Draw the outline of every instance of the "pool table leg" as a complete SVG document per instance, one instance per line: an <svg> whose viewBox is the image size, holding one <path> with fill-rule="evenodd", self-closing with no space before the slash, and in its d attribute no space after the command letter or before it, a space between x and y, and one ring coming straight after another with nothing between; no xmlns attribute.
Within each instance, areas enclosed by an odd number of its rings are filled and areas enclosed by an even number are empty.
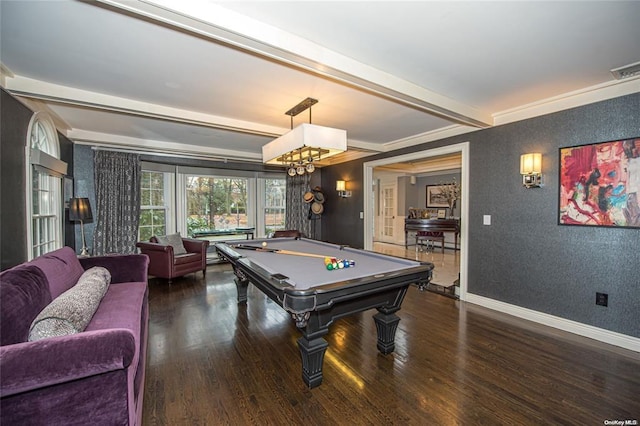
<svg viewBox="0 0 640 426"><path fill-rule="evenodd" d="M301 354L302 362L302 378L309 388L314 388L320 385L323 379L323 365L324 355L328 346L327 342L322 336L328 332L328 329L319 332L322 334L314 333L314 338L310 339L305 335L297 340L298 346Z"/></svg>
<svg viewBox="0 0 640 426"><path fill-rule="evenodd" d="M237 290L237 299L238 303L247 302L247 294L249 281L242 271L238 270L234 271L236 274L235 282Z"/></svg>
<svg viewBox="0 0 640 426"><path fill-rule="evenodd" d="M378 313L373 316L377 330L377 347L380 352L385 355L391 353L395 350L395 335L400 319L392 312L385 311L381 308L378 308Z"/></svg>

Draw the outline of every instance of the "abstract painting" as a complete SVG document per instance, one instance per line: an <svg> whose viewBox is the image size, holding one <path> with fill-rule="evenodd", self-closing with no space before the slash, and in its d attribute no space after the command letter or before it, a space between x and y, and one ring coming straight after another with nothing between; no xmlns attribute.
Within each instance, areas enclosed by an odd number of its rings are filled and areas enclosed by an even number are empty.
<svg viewBox="0 0 640 426"><path fill-rule="evenodd" d="M571 225L621 227L640 228L640 137L622 140L605 142L580 146L560 148L560 177L559 224Z"/></svg>

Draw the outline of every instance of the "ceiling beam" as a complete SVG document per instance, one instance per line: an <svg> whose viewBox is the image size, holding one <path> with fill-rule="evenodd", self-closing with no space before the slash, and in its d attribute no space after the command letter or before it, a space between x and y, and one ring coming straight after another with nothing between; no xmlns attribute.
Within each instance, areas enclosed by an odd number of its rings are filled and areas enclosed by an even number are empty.
<svg viewBox="0 0 640 426"><path fill-rule="evenodd" d="M34 109L47 109L56 119L56 125L59 130L79 130L72 128L70 124L65 122L49 109L45 102L50 102L99 110L116 112L124 114L195 125L217 129L262 136L277 137L288 132L290 128L276 127L188 110L140 101L46 82L16 75L5 80L4 88L14 95L22 98L31 104ZM385 151L380 145L350 138L348 142L349 148L362 150L372 153ZM75 133L69 132L68 137L72 137Z"/></svg>
<svg viewBox="0 0 640 426"><path fill-rule="evenodd" d="M260 153L256 153L240 152L236 150L211 147L206 147L173 142L135 138L103 133L73 129L68 132L66 136L73 141L82 145L87 145L125 149L134 149L143 152L167 154L185 154L196 157L223 160L262 162L262 157Z"/></svg>
<svg viewBox="0 0 640 426"><path fill-rule="evenodd" d="M488 127L493 125L493 118L489 113L459 102L328 49L310 41L206 1L146 0L142 1L120 0L98 0L98 2L129 13L153 20L280 62L360 89L413 108L466 125L477 127Z"/></svg>
<svg viewBox="0 0 640 426"><path fill-rule="evenodd" d="M240 120L156 104L74 88L19 76L6 79L6 89L16 96L38 99L65 104L110 111L145 117L197 125L224 130L271 137L277 137L291 129L264 125L252 122Z"/></svg>

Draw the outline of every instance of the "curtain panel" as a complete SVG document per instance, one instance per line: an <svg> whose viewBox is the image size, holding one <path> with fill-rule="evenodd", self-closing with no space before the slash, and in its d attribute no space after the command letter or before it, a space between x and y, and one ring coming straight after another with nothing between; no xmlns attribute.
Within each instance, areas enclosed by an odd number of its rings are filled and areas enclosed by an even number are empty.
<svg viewBox="0 0 640 426"><path fill-rule="evenodd" d="M96 189L96 208L97 222L94 234L94 255L101 255L112 253L119 253L128 254L136 252L140 211L140 188L141 168L139 154L105 151L97 150L94 155L94 174Z"/></svg>
<svg viewBox="0 0 640 426"><path fill-rule="evenodd" d="M304 236L311 238L315 237L312 233L312 228L311 221L309 217L310 205L304 202L304 196L305 192L310 191L310 176L307 174L303 175L287 176L286 187L286 205L285 228L298 230L302 232Z"/></svg>

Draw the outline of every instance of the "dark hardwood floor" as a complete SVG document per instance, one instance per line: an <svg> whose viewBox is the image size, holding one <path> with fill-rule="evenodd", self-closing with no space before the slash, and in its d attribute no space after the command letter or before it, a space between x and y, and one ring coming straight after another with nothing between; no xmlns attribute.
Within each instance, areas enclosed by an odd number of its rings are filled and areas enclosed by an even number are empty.
<svg viewBox="0 0 640 426"><path fill-rule="evenodd" d="M383 356L376 350L375 310L339 320L329 330L323 385L309 391L301 380L301 361L296 343L299 333L288 315L256 289L250 286L247 305L237 305L234 278L230 265L215 265L209 267L205 281L200 273L177 279L170 286L163 280L150 279L150 332L144 408L144 425L300 425L383 425L392 424L431 425L603 425L606 420L640 420L640 354L597 342L411 287L402 306L394 354Z"/></svg>

